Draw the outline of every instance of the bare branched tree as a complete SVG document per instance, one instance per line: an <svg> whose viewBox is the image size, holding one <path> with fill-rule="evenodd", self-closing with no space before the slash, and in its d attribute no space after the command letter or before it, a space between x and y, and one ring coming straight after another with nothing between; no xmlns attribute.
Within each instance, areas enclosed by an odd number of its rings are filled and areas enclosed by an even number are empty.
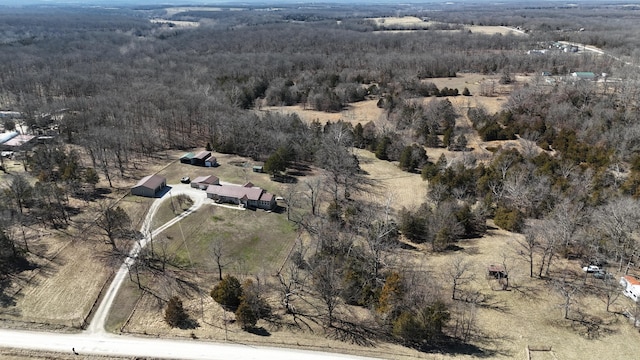
<svg viewBox="0 0 640 360"><path fill-rule="evenodd" d="M443 274L444 278L451 284L451 300L459 300L458 294L461 286L467 285L475 279L475 275L472 269L473 263L462 256L458 255L453 258L449 263L447 267L443 269L444 273Z"/></svg>

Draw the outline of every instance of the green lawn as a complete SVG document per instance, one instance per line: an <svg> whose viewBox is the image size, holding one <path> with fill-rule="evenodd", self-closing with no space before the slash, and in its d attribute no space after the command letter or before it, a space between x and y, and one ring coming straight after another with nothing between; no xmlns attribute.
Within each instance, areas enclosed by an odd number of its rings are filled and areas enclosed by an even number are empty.
<svg viewBox="0 0 640 360"><path fill-rule="evenodd" d="M222 242L224 251L233 261L231 267L244 273L256 273L262 271L266 271L271 274L276 272L285 260L291 247L295 241L296 235L292 224L288 222L284 214L271 213L247 210L243 211L210 205L205 205L197 211L165 231L160 237L169 238L170 243L169 249L176 254L178 263L186 265L191 264L199 270L207 272L216 271L216 265L211 254L211 243L218 241Z"/></svg>
<svg viewBox="0 0 640 360"><path fill-rule="evenodd" d="M178 201L175 197L168 197L163 199L154 217L153 216L152 228L155 229L161 226L188 209L194 202L189 198L190 201L183 203L181 207Z"/></svg>

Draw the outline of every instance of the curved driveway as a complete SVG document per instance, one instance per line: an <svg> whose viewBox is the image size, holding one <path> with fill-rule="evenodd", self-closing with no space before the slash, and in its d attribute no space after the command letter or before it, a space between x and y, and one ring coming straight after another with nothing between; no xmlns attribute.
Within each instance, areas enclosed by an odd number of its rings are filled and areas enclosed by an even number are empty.
<svg viewBox="0 0 640 360"><path fill-rule="evenodd" d="M192 188L187 184L172 185L171 190L161 198L155 200L148 211L140 231L145 236L130 252L127 258L118 270L102 301L98 307L88 328L80 334L70 334L4 329L0 329L0 347L67 353L71 354L73 348L79 355L96 355L182 359L234 360L265 359L290 360L304 359L313 360L343 359L348 360L371 359L335 353L331 353L227 343L218 343L193 340L183 340L148 338L110 334L105 331L104 327L111 307L119 289L127 277L129 268L152 236L156 236L164 230L192 213L208 202L205 191ZM156 229L151 229L152 221L163 199L182 194L188 195L195 201L188 210Z"/></svg>

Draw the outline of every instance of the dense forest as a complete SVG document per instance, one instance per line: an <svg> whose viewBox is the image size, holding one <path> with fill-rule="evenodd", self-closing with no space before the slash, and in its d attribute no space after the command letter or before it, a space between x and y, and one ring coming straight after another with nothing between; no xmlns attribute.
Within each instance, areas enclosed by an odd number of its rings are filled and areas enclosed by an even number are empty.
<svg viewBox="0 0 640 360"><path fill-rule="evenodd" d="M461 261L449 275L454 289L449 296L405 269L388 266L387 258L405 243L429 244L431 252L449 252L460 240L484 235L488 218L501 228L525 234L519 252L528 258L531 277L550 277L550 267L559 258L575 258L587 263L611 262L620 271L633 270L639 259L640 136L638 78L640 9L601 4L597 16L592 5L523 7L514 3L514 7L456 6L440 12L418 6L375 6L356 10L339 5L308 9L283 6L280 11L233 10L182 12L169 17L162 8L92 9L27 7L0 12L0 109L21 112L27 134L59 134L57 143L44 144L24 155L23 165L39 186L18 175L2 186L0 253L3 275L24 265L28 244L20 241L19 228L29 225L63 229L77 210L69 207L69 196L90 199L98 179L126 178L128 165L163 150L205 147L266 162L265 169L275 176L294 164L315 165L327 174L324 183L308 183L306 191L289 193L288 218L312 237L313 245L295 252L288 275L279 277L285 294L294 293L299 280L306 277L315 301L323 304L326 328L345 326L336 309L342 304L369 309L379 322L362 324L363 336L391 339L415 348L429 348L435 340L467 341L472 328L465 311L453 308L446 300L459 300L466 269ZM533 82L515 89L500 112L492 113L478 106L458 115L447 97L471 95L467 89L438 89L429 79L467 73L500 74L506 84L515 73L567 75L580 70L608 75L609 83L576 81L548 87ZM384 205L355 200L370 185L351 148L370 149L380 160L397 161L402 170L422 174L430 189L422 206L392 214ZM351 103L374 99L394 128L377 129L375 124L306 123L294 115L257 111L266 106L298 105L325 112L338 112ZM449 163L446 158L428 159L425 148L467 151L467 139L454 124L458 116L467 115L482 140L528 139L529 149L497 150L491 159ZM439 28L402 32L388 31L368 18L394 13L440 22ZM533 57L526 50L544 48L544 44L562 40L600 47L608 54L558 52ZM488 35L464 30L463 25L502 25L524 29L529 35ZM165 21L200 21L200 26L186 28L148 20L162 16ZM88 153L92 166L81 167L77 150ZM4 119L4 130L16 130L16 119ZM415 102L415 98L433 98L426 106ZM286 312L296 312L285 295Z"/></svg>

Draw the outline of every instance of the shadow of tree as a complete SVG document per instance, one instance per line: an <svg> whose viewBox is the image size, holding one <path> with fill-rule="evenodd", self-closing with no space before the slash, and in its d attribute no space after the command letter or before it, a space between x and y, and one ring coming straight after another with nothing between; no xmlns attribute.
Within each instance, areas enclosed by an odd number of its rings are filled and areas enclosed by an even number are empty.
<svg viewBox="0 0 640 360"><path fill-rule="evenodd" d="M376 345L375 339L379 339L381 335L379 331L373 327L342 320L343 321L338 320L332 327L328 329L329 336L339 341L348 342L362 346L372 347Z"/></svg>
<svg viewBox="0 0 640 360"><path fill-rule="evenodd" d="M189 317L185 319L178 325L178 328L183 329L181 330L194 329L200 327L200 324L194 319L190 317Z"/></svg>
<svg viewBox="0 0 640 360"><path fill-rule="evenodd" d="M262 327L253 327L247 330L247 331L252 334L260 336L271 336L271 334L269 331Z"/></svg>
<svg viewBox="0 0 640 360"><path fill-rule="evenodd" d="M578 310L569 319L571 322L570 326L573 331L582 336L588 339L593 340L599 339L606 335L616 333L616 331L609 326L616 322L618 318L613 318L613 320L606 320L599 317L590 315Z"/></svg>
<svg viewBox="0 0 640 360"><path fill-rule="evenodd" d="M502 337L498 338L493 337L486 334L477 334L478 343L474 344L455 338L446 336L438 339L437 341L429 343L424 343L416 349L426 353L432 353L445 354L451 356L471 356L479 358L488 358L500 356L510 357L514 355L504 351L500 351L499 347L495 346L498 341L506 340ZM488 347L492 344L491 348Z"/></svg>
<svg viewBox="0 0 640 360"><path fill-rule="evenodd" d="M5 291L11 284L11 280L7 277L3 277L5 278L0 278L0 307L4 308L11 307L16 305L15 299L11 296L7 295Z"/></svg>
<svg viewBox="0 0 640 360"><path fill-rule="evenodd" d="M29 262L24 256L14 256L16 257L5 258L0 261L0 307L5 308L11 307L16 305L16 301L14 297L7 294L7 289L12 286L13 281L11 275L14 274L18 274L24 271L34 270L37 268L36 264Z"/></svg>

